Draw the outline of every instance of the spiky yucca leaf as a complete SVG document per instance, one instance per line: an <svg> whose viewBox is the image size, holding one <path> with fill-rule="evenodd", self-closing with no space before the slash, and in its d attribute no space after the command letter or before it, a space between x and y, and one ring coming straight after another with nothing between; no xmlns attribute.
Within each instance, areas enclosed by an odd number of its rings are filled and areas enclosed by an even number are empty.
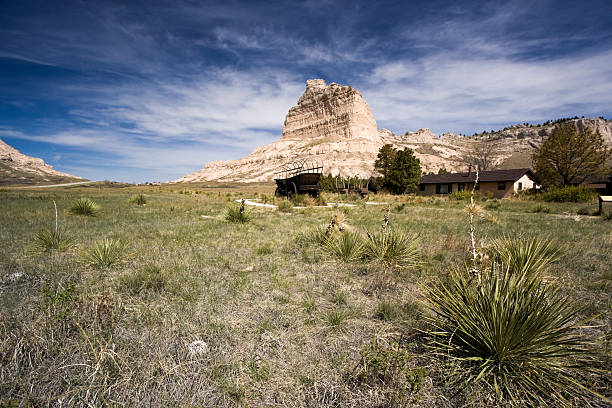
<svg viewBox="0 0 612 408"><path fill-rule="evenodd" d="M34 247L39 250L44 251L56 250L59 251L65 251L74 245L74 239L68 236L63 228L58 228L54 229L46 228L38 231L35 235L33 243Z"/></svg>
<svg viewBox="0 0 612 408"><path fill-rule="evenodd" d="M364 251L364 243L361 235L352 231L345 231L331 234L323 243L324 250L329 254L345 262L355 261L362 258Z"/></svg>
<svg viewBox="0 0 612 408"><path fill-rule="evenodd" d="M85 250L81 254L82 261L92 266L102 268L108 267L121 261L121 259L124 255L125 251L125 245L120 240L116 240L105 238L104 240L96 242L93 246Z"/></svg>
<svg viewBox="0 0 612 408"><path fill-rule="evenodd" d="M368 259L381 262L390 265L404 267L417 267L421 264L420 254L417 237L396 229L384 229L374 234L368 233L365 243L365 255Z"/></svg>
<svg viewBox="0 0 612 408"><path fill-rule="evenodd" d="M302 232L298 233L296 239L296 243L301 247L306 247L312 245L323 245L328 238L329 235L325 226L319 225ZM335 234L335 230L330 233Z"/></svg>
<svg viewBox="0 0 612 408"><path fill-rule="evenodd" d="M88 198L78 198L73 204L69 211L73 214L77 215L94 216L98 213L99 208L97 204L92 200Z"/></svg>
<svg viewBox="0 0 612 408"><path fill-rule="evenodd" d="M489 251L492 259L507 266L511 272L522 274L540 274L546 272L552 264L560 259L561 253L561 249L554 241L535 237L509 236L494 240L491 245Z"/></svg>
<svg viewBox="0 0 612 408"><path fill-rule="evenodd" d="M498 404L505 403L515 404L521 402L538 406L547 405L551 399L559 406L571 405L567 398L584 395L589 392L577 382L589 362L587 342L574 325L577 310L557 288L545 283L537 273L532 273L518 261L512 266L495 264L489 269L482 272L480 283L466 270L452 271L448 283L440 283L426 289L426 295L434 316L428 319L432 327L430 333L433 338L432 347L438 354L459 362L456 378L465 384L482 385L489 390Z"/></svg>

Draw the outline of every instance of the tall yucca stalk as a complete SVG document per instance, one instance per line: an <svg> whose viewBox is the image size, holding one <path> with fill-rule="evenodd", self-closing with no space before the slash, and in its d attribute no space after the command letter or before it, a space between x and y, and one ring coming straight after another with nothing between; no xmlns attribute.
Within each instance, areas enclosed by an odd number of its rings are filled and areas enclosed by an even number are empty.
<svg viewBox="0 0 612 408"><path fill-rule="evenodd" d="M435 284L425 290L433 315L428 321L431 325L432 347L434 351L459 363L455 378L468 384L479 385L490 391L497 404L519 404L546 405L552 401L559 406L571 406L570 398L585 395L589 391L578 382L589 363L588 343L574 324L578 311L568 298L559 292L558 288L543 281L542 276L558 253L548 241L518 241L508 239L498 241L493 247L493 254L502 261L482 270L478 279L467 270L452 270L448 282Z"/></svg>
<svg viewBox="0 0 612 408"><path fill-rule="evenodd" d="M74 239L68 236L64 228L59 226L57 206L55 200L53 201L55 212L55 229L47 228L38 231L35 235L33 244L34 248L44 251L56 250L59 251L64 251L73 246L74 242Z"/></svg>

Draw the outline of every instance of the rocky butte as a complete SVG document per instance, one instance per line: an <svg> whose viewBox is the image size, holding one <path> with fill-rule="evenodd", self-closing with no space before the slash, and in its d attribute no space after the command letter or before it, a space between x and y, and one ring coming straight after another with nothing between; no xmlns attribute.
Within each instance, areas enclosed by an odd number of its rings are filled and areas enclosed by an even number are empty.
<svg viewBox="0 0 612 408"><path fill-rule="evenodd" d="M66 179L79 179L69 174L54 170L52 166L48 165L41 159L28 156L21 153L17 150L0 139L0 184L27 184L35 182L62 181Z"/></svg>
<svg viewBox="0 0 612 408"><path fill-rule="evenodd" d="M197 172L182 177L176 182L209 181L230 181L253 182L272 180L274 172L283 165L295 160L309 156L316 158L324 164L325 172L336 175L370 177L373 171L373 165L380 147L388 142L398 148L412 148L419 159L424 172L436 172L441 168L456 171L467 170L464 158L474 143L493 144L496 155L495 165L499 168L529 167L531 151L553 130L555 124L533 125L515 125L500 131L467 137L447 132L437 137L427 128L397 136L386 129L379 129L369 107L359 92L350 86L344 86L334 83L327 85L323 79L306 80L306 90L286 115L280 140L258 148L245 158L235 160L210 162ZM576 119L578 128L588 127L601 133L607 144L612 146L612 122L601 119Z"/></svg>

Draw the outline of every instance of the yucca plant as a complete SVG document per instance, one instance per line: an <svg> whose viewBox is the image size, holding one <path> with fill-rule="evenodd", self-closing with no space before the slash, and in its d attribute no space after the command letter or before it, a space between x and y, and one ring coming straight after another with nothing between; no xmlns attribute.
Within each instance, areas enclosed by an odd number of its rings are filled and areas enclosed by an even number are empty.
<svg viewBox="0 0 612 408"><path fill-rule="evenodd" d="M139 206L145 206L148 201L145 195L141 193L134 195L130 198L129 203L135 204Z"/></svg>
<svg viewBox="0 0 612 408"><path fill-rule="evenodd" d="M513 236L506 236L495 240L491 244L488 251L490 256L495 262L503 264L513 273L528 274L540 274L546 272L552 264L560 259L561 255L561 250L555 241L533 237Z"/></svg>
<svg viewBox="0 0 612 408"><path fill-rule="evenodd" d="M97 204L92 200L88 198L80 198L75 200L72 206L69 211L73 214L78 215L91 216L95 216L98 212L99 208Z"/></svg>
<svg viewBox="0 0 612 408"><path fill-rule="evenodd" d="M74 242L74 239L68 236L63 228L59 227L57 206L55 200L53 201L55 212L55 228L45 228L37 232L34 237L33 244L34 248L44 251L56 250L59 251L64 251L73 246Z"/></svg>
<svg viewBox="0 0 612 408"><path fill-rule="evenodd" d="M365 244L365 257L371 260L376 261L392 266L396 266L408 268L417 267L421 264L421 260L417 237L398 230L389 228L389 229L372 234L368 232Z"/></svg>
<svg viewBox="0 0 612 408"><path fill-rule="evenodd" d="M356 232L350 231L344 231L340 233L331 234L323 243L323 249L329 254L345 262L349 262L358 260L362 258L364 251L364 245L362 236Z"/></svg>
<svg viewBox="0 0 612 408"><path fill-rule="evenodd" d="M45 228L39 231L35 235L33 244L35 248L44 251L56 250L59 251L65 251L74 245L74 239L68 236L63 228L60 227L55 229L49 228Z"/></svg>
<svg viewBox="0 0 612 408"><path fill-rule="evenodd" d="M301 247L306 247L312 245L323 245L329 236L328 232L326 227L319 225L302 232L297 235L296 240L297 244Z"/></svg>
<svg viewBox="0 0 612 408"><path fill-rule="evenodd" d="M93 246L85 250L81 254L81 258L83 262L92 266L100 268L104 268L120 262L125 252L125 245L120 240L116 240L105 238L104 240L96 242Z"/></svg>
<svg viewBox="0 0 612 408"><path fill-rule="evenodd" d="M480 273L480 281L470 272L463 269L452 271L448 282L431 286L425 290L433 316L428 319L431 325L432 347L437 354L454 361L457 371L453 374L457 382L483 388L496 405L522 405L538 406L547 405L552 401L559 406L570 405L569 397L584 396L588 391L578 382L590 360L586 341L575 325L577 310L565 295L561 294L558 289L542 280L542 273L547 267L546 262L535 262L529 257L512 258L510 264L494 263ZM511 248L517 242L509 242Z"/></svg>
<svg viewBox="0 0 612 408"><path fill-rule="evenodd" d="M252 218L250 212L246 210L245 205L245 200L242 198L240 206L231 206L226 209L225 215L225 219L230 222L237 223L245 223L249 222Z"/></svg>

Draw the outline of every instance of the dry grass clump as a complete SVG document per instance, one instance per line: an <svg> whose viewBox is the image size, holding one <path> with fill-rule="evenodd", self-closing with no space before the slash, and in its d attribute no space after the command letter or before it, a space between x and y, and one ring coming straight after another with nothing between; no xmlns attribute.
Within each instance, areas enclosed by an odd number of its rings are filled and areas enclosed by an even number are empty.
<svg viewBox="0 0 612 408"><path fill-rule="evenodd" d="M36 233L33 240L32 245L35 249L45 252L53 250L62 252L74 246L74 239L67 234L64 228L59 226L57 206L54 200L53 202L55 211L55 228L43 228Z"/></svg>
<svg viewBox="0 0 612 408"><path fill-rule="evenodd" d="M121 292L127 293L131 295L136 295L147 292L160 293L169 285L169 276L162 271L160 267L152 265L148 265L124 274L119 277L117 285L117 289Z"/></svg>

